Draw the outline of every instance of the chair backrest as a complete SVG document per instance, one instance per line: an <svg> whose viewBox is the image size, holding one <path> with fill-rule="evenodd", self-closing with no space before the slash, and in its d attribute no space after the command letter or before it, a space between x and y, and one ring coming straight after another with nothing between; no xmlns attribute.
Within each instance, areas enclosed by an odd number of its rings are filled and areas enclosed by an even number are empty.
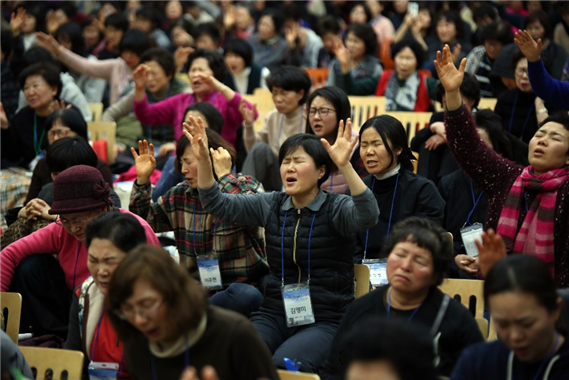
<svg viewBox="0 0 569 380"><path fill-rule="evenodd" d="M418 131L428 126L431 118L432 114L431 112L388 112L387 114L394 117L400 121L406 129L409 144Z"/></svg>
<svg viewBox="0 0 569 380"><path fill-rule="evenodd" d="M497 98L481 98L479 102L478 109L483 109L488 108L492 110L494 110L495 106L497 102Z"/></svg>
<svg viewBox="0 0 569 380"><path fill-rule="evenodd" d="M306 68L306 70L310 78L311 78L312 84L313 89L317 89L326 86L326 82L328 75L328 68Z"/></svg>
<svg viewBox="0 0 569 380"><path fill-rule="evenodd" d="M21 351L32 370L35 368L37 372L36 380L52 379L81 379L82 375L84 355L82 352L70 350L50 348L19 346ZM52 377L48 377L50 373Z"/></svg>
<svg viewBox="0 0 569 380"><path fill-rule="evenodd" d="M489 329L489 325L488 320L487 320L484 318L476 317L475 319L484 339L487 340L488 338Z"/></svg>
<svg viewBox="0 0 569 380"><path fill-rule="evenodd" d="M498 339L497 334L495 327L495 322L493 318L491 317L490 316L489 329L488 334L487 341L491 341L496 340Z"/></svg>
<svg viewBox="0 0 569 380"><path fill-rule="evenodd" d="M369 119L375 116L383 114L385 111L385 97L365 96L349 96L350 105L352 110L351 114L352 124L355 129L359 130L364 123Z"/></svg>
<svg viewBox="0 0 569 380"><path fill-rule="evenodd" d="M275 108L275 107L270 90L261 88L256 88L253 95L243 95L243 98L250 102L252 104L256 104L259 115L255 122L254 127L256 131L260 130L263 126L265 119L266 115Z"/></svg>
<svg viewBox="0 0 569 380"><path fill-rule="evenodd" d="M88 102L88 107L91 112L92 116L92 121L100 121L102 117L103 111L103 103L99 102Z"/></svg>
<svg viewBox="0 0 569 380"><path fill-rule="evenodd" d="M0 305L2 314L4 318L5 326L5 332L17 345L18 339L20 324L22 301L22 296L18 293L2 292L0 295Z"/></svg>
<svg viewBox="0 0 569 380"><path fill-rule="evenodd" d="M320 377L318 375L309 373L293 372L288 371L279 369L280 370L277 370L279 377L280 380L320 380Z"/></svg>
<svg viewBox="0 0 569 380"><path fill-rule="evenodd" d="M459 279L445 279L440 286L441 291L447 294L461 303L471 311L474 317L484 318L484 307L483 286L484 282L481 280Z"/></svg>
<svg viewBox="0 0 569 380"><path fill-rule="evenodd" d="M354 264L354 270L356 283L355 290L355 298L358 298L368 293L369 293L370 279L370 270L368 266L363 264Z"/></svg>
<svg viewBox="0 0 569 380"><path fill-rule="evenodd" d="M87 123L88 127L89 140L93 142L102 140L106 142L107 158L107 162L114 162L114 149L116 138L116 123L107 121L93 121Z"/></svg>

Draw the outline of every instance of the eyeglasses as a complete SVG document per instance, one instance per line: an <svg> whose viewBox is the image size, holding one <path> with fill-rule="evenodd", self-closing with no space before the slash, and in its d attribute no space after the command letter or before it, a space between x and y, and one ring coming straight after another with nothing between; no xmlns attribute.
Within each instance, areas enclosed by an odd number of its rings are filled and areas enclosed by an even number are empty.
<svg viewBox="0 0 569 380"><path fill-rule="evenodd" d="M71 129L65 128L67 129L59 129L53 128L49 130L47 134L49 138L60 138L68 136L69 132L71 132Z"/></svg>
<svg viewBox="0 0 569 380"><path fill-rule="evenodd" d="M309 115L312 117L316 115L317 112L320 116L321 117L325 117L331 112L335 112L335 109L330 108L326 107L316 108L311 107L309 110Z"/></svg>
<svg viewBox="0 0 569 380"><path fill-rule="evenodd" d="M90 218L77 219L69 220L58 217L55 221L56 224L62 227L64 227L68 228L72 226L74 226L81 227L86 225L90 220Z"/></svg>
<svg viewBox="0 0 569 380"><path fill-rule="evenodd" d="M151 318L155 316L158 310L164 301L162 300L155 300L152 304L144 306L136 307L123 307L119 310L114 310L115 315L122 320L129 321L134 319L137 314L143 319L147 319Z"/></svg>
<svg viewBox="0 0 569 380"><path fill-rule="evenodd" d="M519 68L515 70L515 74L521 77L526 76L528 76L528 70L524 68Z"/></svg>

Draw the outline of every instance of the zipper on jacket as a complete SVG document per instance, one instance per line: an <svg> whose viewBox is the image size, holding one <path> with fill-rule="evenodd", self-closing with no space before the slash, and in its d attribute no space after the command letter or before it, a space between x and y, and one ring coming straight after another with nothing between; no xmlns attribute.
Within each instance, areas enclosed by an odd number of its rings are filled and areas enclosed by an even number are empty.
<svg viewBox="0 0 569 380"><path fill-rule="evenodd" d="M296 255L297 239L297 235L301 219L300 220L301 210L299 209L297 210L298 218L297 223L295 229L294 237L293 250L293 260L298 269L298 283L302 282L301 281L301 269L296 260Z"/></svg>

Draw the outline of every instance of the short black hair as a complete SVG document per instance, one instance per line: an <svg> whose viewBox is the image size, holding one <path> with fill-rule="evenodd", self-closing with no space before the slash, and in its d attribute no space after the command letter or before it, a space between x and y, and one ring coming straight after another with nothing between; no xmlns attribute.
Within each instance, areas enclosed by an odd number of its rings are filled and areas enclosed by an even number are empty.
<svg viewBox="0 0 569 380"><path fill-rule="evenodd" d="M174 27L180 27L182 28L189 34L193 37L195 33L195 29L193 24L185 18L183 17L179 17L172 25L171 31Z"/></svg>
<svg viewBox="0 0 569 380"><path fill-rule="evenodd" d="M455 25L456 32L457 34L455 39L460 40L464 37L465 29L464 23L461 18L458 12L453 10L449 10L442 13L438 14L434 23L435 28L439 21L444 20Z"/></svg>
<svg viewBox="0 0 569 380"><path fill-rule="evenodd" d="M325 172L322 178L318 179L318 187L320 187L328 178L332 171L336 170L336 166L321 142L319 138L314 135L305 133L298 133L287 138L280 148L278 157L280 166L285 158L290 154L294 153L298 148L302 147L304 150L313 160L317 169L325 165Z"/></svg>
<svg viewBox="0 0 569 380"><path fill-rule="evenodd" d="M128 29L124 34L120 42L119 46L119 50L121 54L125 51L130 51L134 53L139 57L147 50L152 47L152 43L149 37L142 31L138 29Z"/></svg>
<svg viewBox="0 0 569 380"><path fill-rule="evenodd" d="M85 41L82 34L82 30L78 23L72 22L67 22L58 28L54 35L55 39L63 38L67 38L71 43L72 47L71 51L81 56L86 57L87 53L85 49Z"/></svg>
<svg viewBox="0 0 569 380"><path fill-rule="evenodd" d="M44 128L46 133L52 128L56 121L58 121L63 125L69 128L79 136L83 138L88 142L88 128L84 118L79 111L75 108L63 108L56 111L49 115L44 124Z"/></svg>
<svg viewBox="0 0 569 380"><path fill-rule="evenodd" d="M513 160L515 158L513 154L511 143L504 133L504 130L502 126L502 121L501 117L489 109L479 109L474 115L477 129L478 128L484 129L488 135L492 143L494 150L506 158Z"/></svg>
<svg viewBox="0 0 569 380"><path fill-rule="evenodd" d="M73 20L77 13L77 9L74 3L72 2L60 2L57 6L52 9L57 10L61 10L65 13L69 20Z"/></svg>
<svg viewBox="0 0 569 380"><path fill-rule="evenodd" d="M452 240L448 232L432 219L421 217L412 216L396 223L387 239L386 243L382 249L382 256L387 257L398 243L405 242L409 242L427 250L431 253L434 270L435 284L432 286L437 286L441 284L443 280L445 272L451 263L454 256L452 244Z"/></svg>
<svg viewBox="0 0 569 380"><path fill-rule="evenodd" d="M266 16L271 18L273 22L275 30L276 35L281 35L281 30L283 26L284 22L283 18L280 13L276 10L274 9L268 8L263 11L257 22L258 23L262 17Z"/></svg>
<svg viewBox="0 0 569 380"><path fill-rule="evenodd" d="M186 108L184 112L184 117L189 111L193 111L201 113L205 118L209 128L215 131L219 134L221 134L224 122L223 116L215 106L208 102L198 102L190 105Z"/></svg>
<svg viewBox="0 0 569 380"><path fill-rule="evenodd" d="M171 76L171 80L173 80L175 76L176 72L176 68L174 58L171 52L164 48L156 47L146 50L140 57L140 62L143 63L154 61L158 63L162 68L167 76Z"/></svg>
<svg viewBox="0 0 569 380"><path fill-rule="evenodd" d="M531 23L538 22L543 26L544 30L544 36L541 38L547 38L551 36L552 32L552 27L550 19L548 15L545 11L541 10L537 10L529 14L526 20L526 29Z"/></svg>
<svg viewBox="0 0 569 380"><path fill-rule="evenodd" d="M250 67L252 63L253 59L253 50L250 44L246 40L238 38L230 38L225 44L224 57L229 53L233 53L243 58L246 67Z"/></svg>
<svg viewBox="0 0 569 380"><path fill-rule="evenodd" d="M266 80L267 86L271 92L275 86L287 91L292 91L299 92L304 89L304 94L302 98L299 102L300 105L305 103L312 84L311 80L305 69L294 66L281 66L280 68L273 70Z"/></svg>
<svg viewBox="0 0 569 380"><path fill-rule="evenodd" d="M29 66L30 66L39 62L51 64L52 66L56 67L61 71L62 67L61 63L55 59L51 53L43 47L39 46L31 46L23 55L22 66L22 70Z"/></svg>
<svg viewBox="0 0 569 380"><path fill-rule="evenodd" d="M49 63L39 62L26 67L22 72L19 77L19 83L22 90L23 90L26 80L28 77L37 75L42 77L48 84L49 86L53 86L57 87L57 92L55 96L56 99L59 99L63 85L60 76L60 71L58 67Z"/></svg>
<svg viewBox="0 0 569 380"><path fill-rule="evenodd" d="M308 98L306 107L308 112L314 99L319 96L331 103L335 110L336 120L336 134L339 127L340 120L343 120L345 124L347 119L351 117L351 105L348 96L344 90L335 86L325 86L327 87L320 88L311 93L311 94ZM307 117L306 125L307 133L314 134L312 130L309 117Z"/></svg>
<svg viewBox="0 0 569 380"><path fill-rule="evenodd" d="M417 65L416 68L419 69L423 66L424 60L424 51L422 47L415 39L411 38L405 38L399 42L392 45L391 48L391 54L394 58L400 51L407 47L412 51L417 61Z"/></svg>
<svg viewBox="0 0 569 380"><path fill-rule="evenodd" d="M110 240L112 244L123 252L127 253L139 245L147 242L145 230L135 216L127 213L113 212L107 212L90 221L87 227L85 243L88 249L93 239L97 238L99 239Z"/></svg>
<svg viewBox="0 0 569 380"><path fill-rule="evenodd" d="M484 41L496 41L500 42L504 46L513 42L513 34L510 26L506 25L503 21L497 20L487 25L482 28L480 34L480 38Z"/></svg>
<svg viewBox="0 0 569 380"><path fill-rule="evenodd" d="M472 13L473 20L476 22L481 19L488 17L492 19L494 21L498 19L498 13L496 9L493 5L490 4L485 2L481 2L481 5L474 9Z"/></svg>
<svg viewBox="0 0 569 380"><path fill-rule="evenodd" d="M282 13L285 20L289 20L290 19L296 22L300 21L302 17L302 12L300 6L295 2L291 2L286 4L282 5L280 9Z"/></svg>
<svg viewBox="0 0 569 380"><path fill-rule="evenodd" d="M197 49L189 55L187 63L188 73L191 68L193 61L198 58L203 58L207 60L209 67L212 71L216 79L223 82L226 74L226 67L224 59L222 55L218 52L205 49Z"/></svg>
<svg viewBox="0 0 569 380"><path fill-rule="evenodd" d="M510 69L515 73L516 68L520 60L527 59L523 53L518 47L513 53L511 58L510 65Z"/></svg>
<svg viewBox="0 0 569 380"><path fill-rule="evenodd" d="M200 36L205 35L210 36L213 41L218 45L220 40L220 36L219 27L213 22L207 22L198 25L195 29L194 38L197 40Z"/></svg>
<svg viewBox="0 0 569 380"><path fill-rule="evenodd" d="M322 37L327 33L332 33L336 35L340 33L341 29L340 24L335 16L327 15L319 19L317 26L317 31L319 36Z"/></svg>
<svg viewBox="0 0 569 380"><path fill-rule="evenodd" d="M373 16L370 9L365 2L361 1L358 1L354 2L351 9L350 10L350 14L355 7L359 5L362 6L363 9L365 14L366 14L366 20L368 23L373 20Z"/></svg>
<svg viewBox="0 0 569 380"><path fill-rule="evenodd" d="M77 136L73 137L66 137L59 139L49 146L46 153L46 163L50 173L59 173L73 166L80 165L87 165L96 168L98 164L98 158L94 150L84 138Z"/></svg>
<svg viewBox="0 0 569 380"><path fill-rule="evenodd" d="M46 31L45 22L46 12L45 3L37 1L25 1L17 8L21 7L25 9L27 15L33 16L36 20L36 27L35 31Z"/></svg>
<svg viewBox="0 0 569 380"><path fill-rule="evenodd" d="M460 87L460 92L464 97L473 101L473 107L477 108L481 98L480 91L480 84L474 75L469 73L464 73L463 81ZM436 89L436 100L442 103L442 98L445 94L444 86L439 82Z"/></svg>
<svg viewBox="0 0 569 380"><path fill-rule="evenodd" d="M369 24L365 23L352 23L346 31L346 38L349 33L353 33L355 36L363 41L365 45L365 55L371 55L376 56L378 47L377 36L374 30Z"/></svg>
<svg viewBox="0 0 569 380"><path fill-rule="evenodd" d="M141 18L151 22L153 25L154 29L157 27L160 21L159 16L160 12L154 6L150 5L143 5L136 10L135 15L137 18Z"/></svg>
<svg viewBox="0 0 569 380"><path fill-rule="evenodd" d="M544 125L547 123L552 122L558 123L562 125L565 129L569 131L569 116L567 112L559 111L548 116L543 122L539 124L538 130ZM569 149L567 153L568 155L569 153Z"/></svg>
<svg viewBox="0 0 569 380"><path fill-rule="evenodd" d="M104 23L105 27L113 27L122 31L125 32L129 29L129 22L127 16L125 15L121 12L117 12L111 14L107 16Z"/></svg>

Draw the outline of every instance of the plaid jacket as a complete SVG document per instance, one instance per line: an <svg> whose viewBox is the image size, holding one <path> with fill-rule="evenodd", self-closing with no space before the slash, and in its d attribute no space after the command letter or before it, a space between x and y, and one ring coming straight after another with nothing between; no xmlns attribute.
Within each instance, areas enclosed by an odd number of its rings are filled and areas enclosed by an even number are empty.
<svg viewBox="0 0 569 380"><path fill-rule="evenodd" d="M225 222L206 212L202 206L197 189L193 189L187 182L183 182L172 188L155 203L151 202L151 188L150 183L140 186L135 182L132 189L129 210L146 219L155 232L174 231L181 262L190 268L196 267L196 256L217 253L223 285L227 286L235 282L253 283L269 271L266 257L263 228L235 224ZM232 194L249 194L263 191L259 181L249 176L236 176L231 173L219 179L218 186L222 192Z"/></svg>

